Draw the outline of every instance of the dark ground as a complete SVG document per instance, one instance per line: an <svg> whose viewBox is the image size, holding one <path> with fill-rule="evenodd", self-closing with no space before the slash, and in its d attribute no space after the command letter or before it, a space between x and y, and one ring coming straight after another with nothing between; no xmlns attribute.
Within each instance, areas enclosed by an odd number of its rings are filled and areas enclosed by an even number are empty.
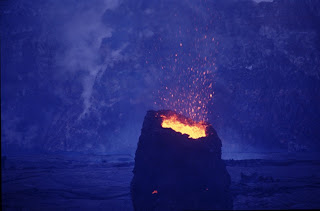
<svg viewBox="0 0 320 211"><path fill-rule="evenodd" d="M30 155L8 156L2 170L2 209L7 210L12 210L24 208L32 210L76 210L80 209L107 210L132 210L132 205L130 195L130 182L132 178L133 157L129 155L103 155L65 154L53 154L51 155ZM264 159L226 160L227 167L232 179L232 190L234 198L234 209L287 209L320 208L318 197L320 193L320 160L309 154L300 154L301 156L282 154L269 154L264 154ZM250 154L242 154L242 158L250 158Z"/></svg>

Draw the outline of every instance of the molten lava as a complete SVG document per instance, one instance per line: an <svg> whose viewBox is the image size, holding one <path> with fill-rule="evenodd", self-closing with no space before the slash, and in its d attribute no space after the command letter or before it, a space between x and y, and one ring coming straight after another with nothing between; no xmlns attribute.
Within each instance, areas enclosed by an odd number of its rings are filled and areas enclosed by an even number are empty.
<svg viewBox="0 0 320 211"><path fill-rule="evenodd" d="M195 123L184 122L179 119L177 115L172 115L168 117L163 115L161 115L161 116L163 120L161 126L164 128L170 128L177 132L189 135L189 138L196 139L207 136L206 135L206 125L205 125L202 123L201 122Z"/></svg>

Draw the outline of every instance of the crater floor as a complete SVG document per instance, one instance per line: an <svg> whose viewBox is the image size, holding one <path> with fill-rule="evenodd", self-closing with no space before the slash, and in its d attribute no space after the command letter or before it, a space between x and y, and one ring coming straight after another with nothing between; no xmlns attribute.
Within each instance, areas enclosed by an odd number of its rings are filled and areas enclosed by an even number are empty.
<svg viewBox="0 0 320 211"><path fill-rule="evenodd" d="M59 209L76 210L80 209L109 210L133 210L130 195L130 184L132 177L132 171L135 159L130 155L94 155L72 154L51 154L49 155L29 155L7 156L4 162L2 157L2 208L6 210L25 208L35 210L55 210ZM234 209L238 210L253 209L285 209L320 208L320 202L317 198L320 194L320 160L308 157L296 159L289 156L284 156L276 158L264 155L263 159L226 160L227 167L232 179L232 190L234 198Z"/></svg>

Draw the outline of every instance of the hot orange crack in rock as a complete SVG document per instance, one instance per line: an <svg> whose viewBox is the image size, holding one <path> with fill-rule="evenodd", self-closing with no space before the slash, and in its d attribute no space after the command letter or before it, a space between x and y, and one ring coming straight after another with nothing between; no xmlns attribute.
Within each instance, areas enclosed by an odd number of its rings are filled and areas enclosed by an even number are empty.
<svg viewBox="0 0 320 211"><path fill-rule="evenodd" d="M191 124L185 123L179 120L176 114L168 117L163 115L161 115L161 116L163 120L161 126L164 128L170 128L177 132L181 132L180 133L189 135L189 138L197 139L206 136L206 126L200 122L201 123L195 123Z"/></svg>

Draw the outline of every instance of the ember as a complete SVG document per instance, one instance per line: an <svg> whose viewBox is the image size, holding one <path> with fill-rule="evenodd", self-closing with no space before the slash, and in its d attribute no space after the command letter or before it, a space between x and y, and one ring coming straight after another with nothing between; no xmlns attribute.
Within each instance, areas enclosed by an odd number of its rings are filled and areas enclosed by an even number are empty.
<svg viewBox="0 0 320 211"><path fill-rule="evenodd" d="M180 48L175 48L166 58L158 61L159 68L164 77L159 77L159 89L154 93L156 97L154 102L155 108L162 109L170 109L178 113L197 121L208 121L208 117L213 109L208 109L211 107L214 96L214 80L217 69L216 58L218 51L215 49L218 43L213 37L207 34L208 28L203 29L199 28L195 28L196 34L192 43L185 44L180 41L174 44ZM155 49L163 49L162 42L158 42L155 47ZM176 34L176 37L183 36L182 34Z"/></svg>
<svg viewBox="0 0 320 211"><path fill-rule="evenodd" d="M170 128L177 132L181 132L180 133L189 135L189 138L197 139L206 136L206 131L205 133L206 127L207 126L202 123L201 122L197 123L188 124L187 122L183 122L179 119L177 115L168 116L162 115L161 116L163 120L161 126L164 128Z"/></svg>

